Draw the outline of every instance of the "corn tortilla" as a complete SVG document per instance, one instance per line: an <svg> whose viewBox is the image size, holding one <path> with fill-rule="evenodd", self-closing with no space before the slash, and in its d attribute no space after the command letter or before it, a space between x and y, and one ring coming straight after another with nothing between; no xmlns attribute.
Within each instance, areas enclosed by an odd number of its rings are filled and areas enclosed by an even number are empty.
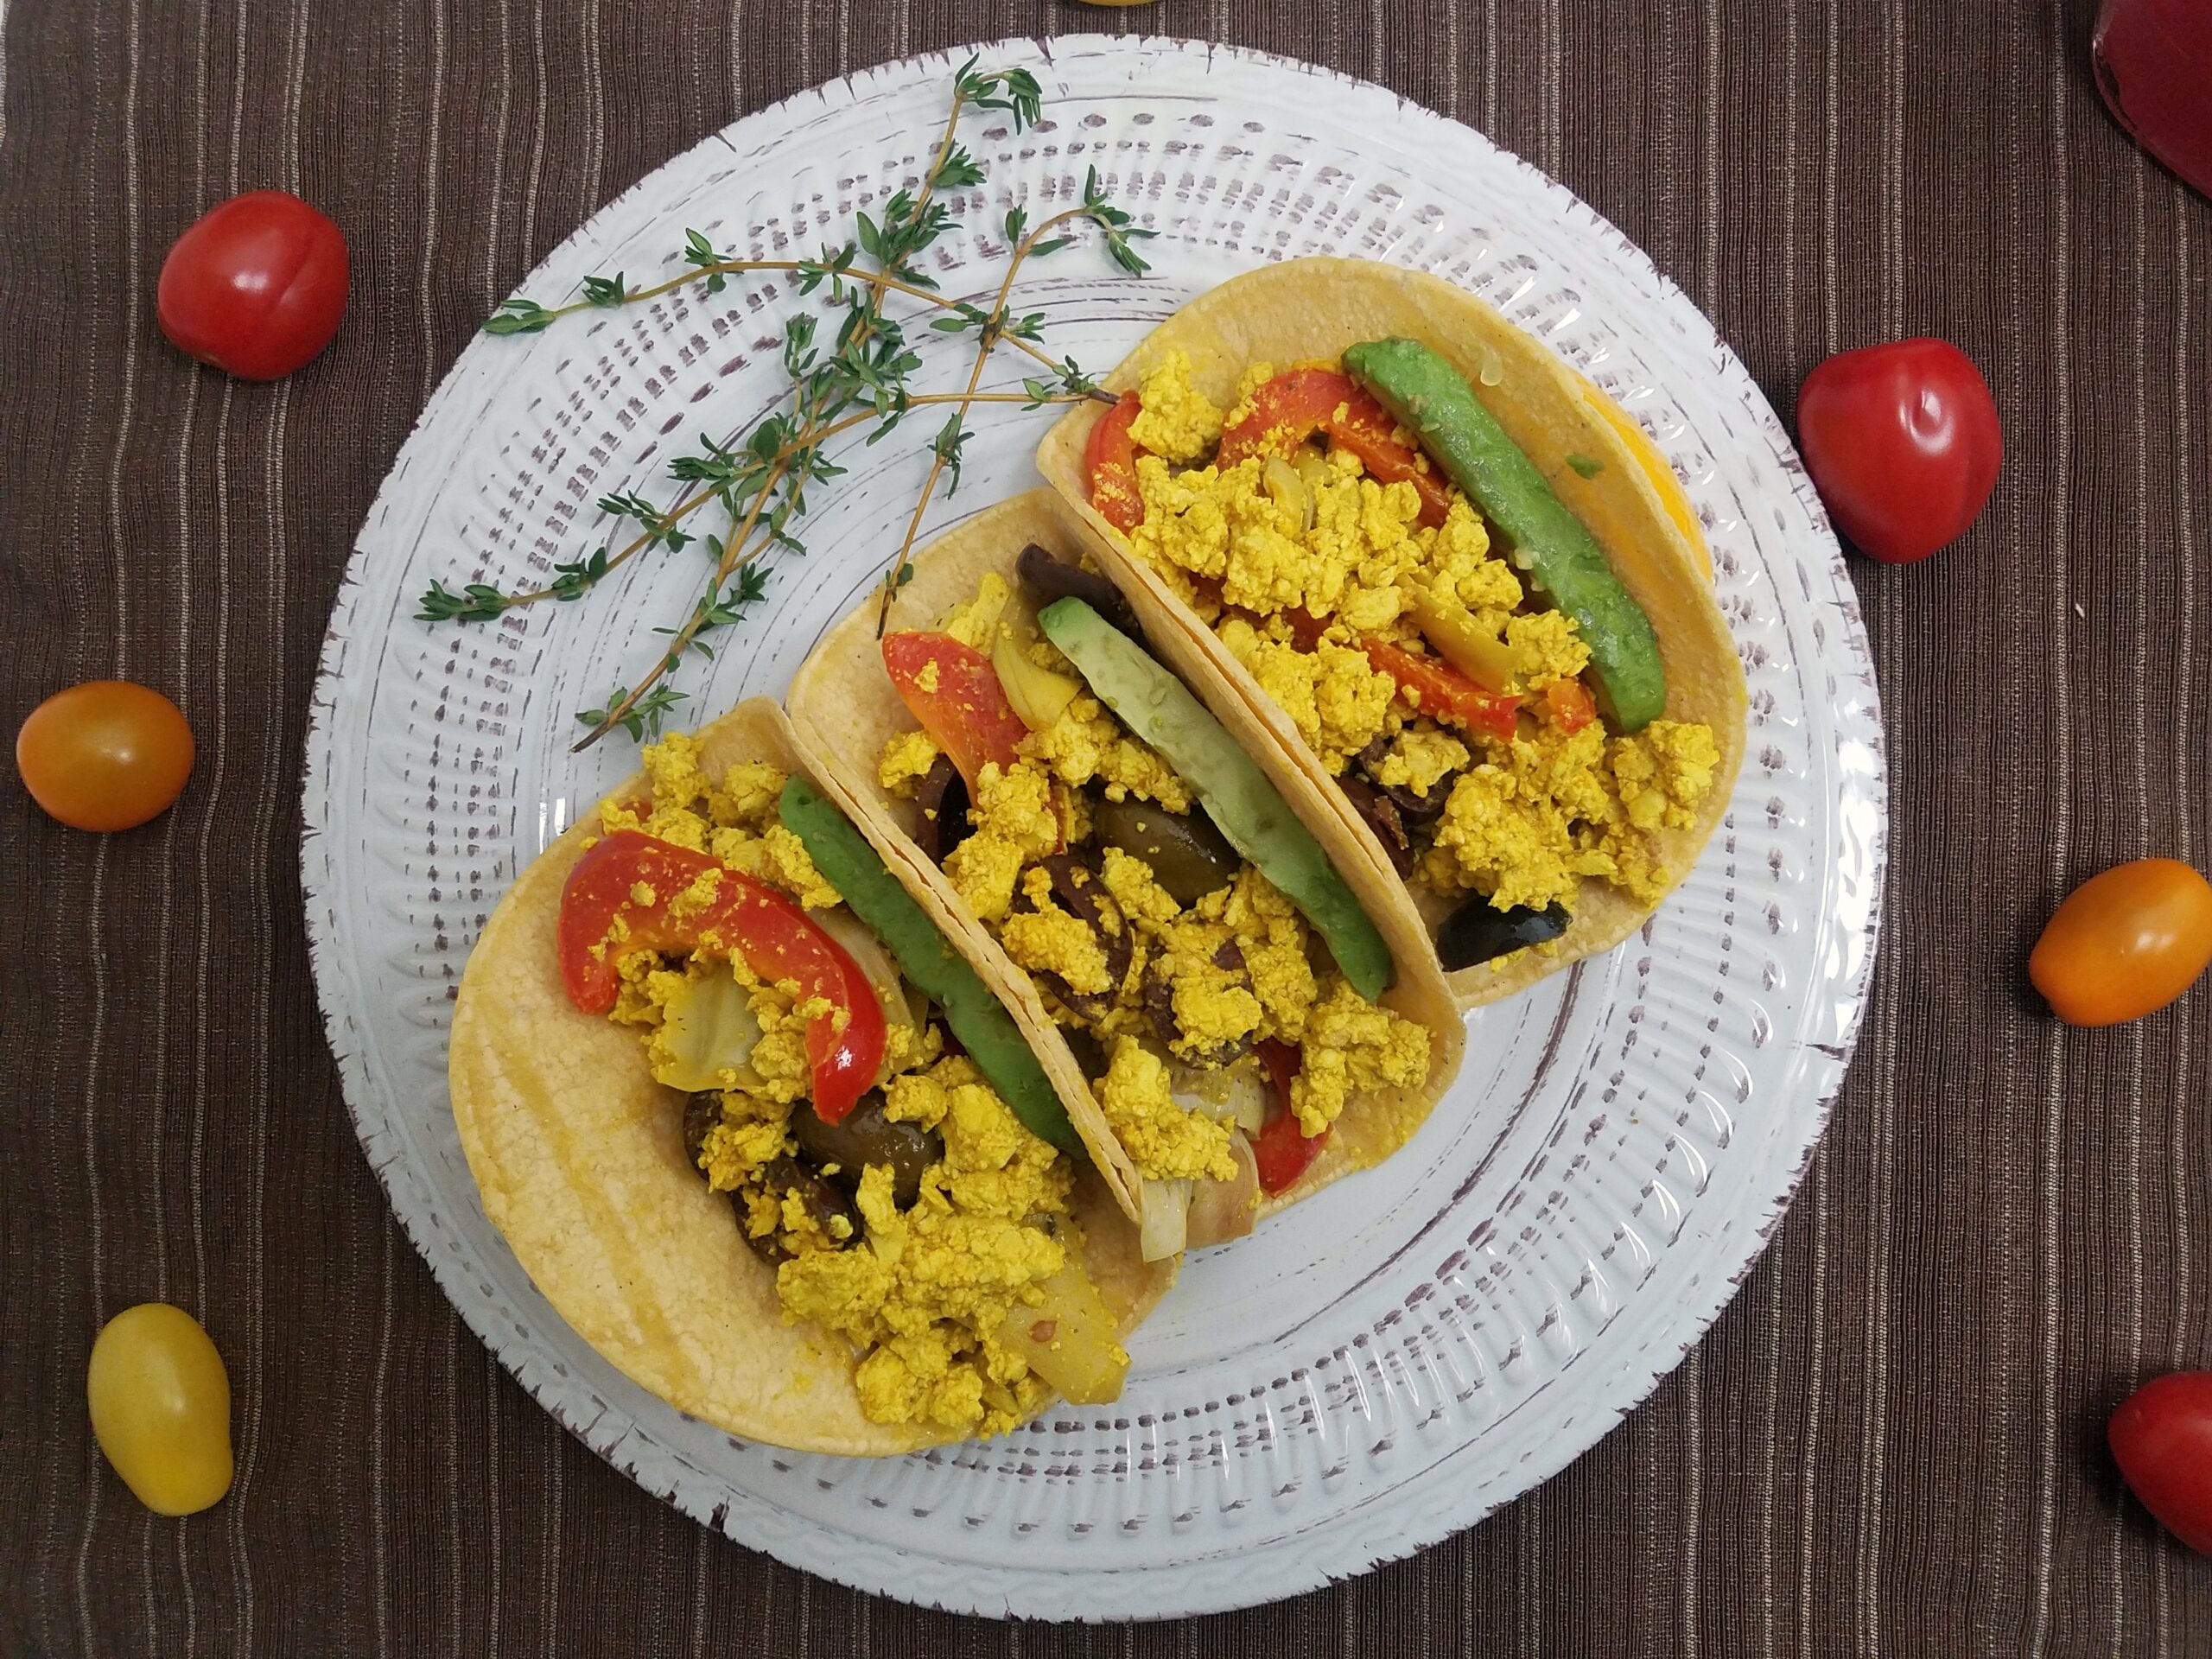
<svg viewBox="0 0 2212 1659"><path fill-rule="evenodd" d="M1666 718L1709 726L1720 753L1713 785L1694 824L1658 836L1659 855L1674 883L1687 874L1726 812L1745 742L1746 692L1741 665L1708 584L1685 503L1662 495L1649 469L1657 452L1630 446L1602 394L1485 302L1440 278L1370 261L1320 257L1286 261L1236 277L1192 301L1161 323L1101 383L1111 391L1129 390L1172 350L1189 355L1197 388L1225 409L1246 366L1338 358L1351 344L1394 335L1420 340L1446 357L1603 548L1614 571L1649 617L1658 637L1668 686ZM1171 629L1246 706L1271 744L1283 750L1326 808L1332 827L1325 840L1341 867L1357 860L1381 872L1397 895L1392 906L1430 938L1459 901L1411 887L1291 721L1206 626L1090 505L1084 452L1103 404L1077 404L1048 432L1036 455L1040 472L1075 512L1090 551L1128 595L1157 645ZM1459 1007L1468 1008L1511 995L1581 958L1613 948L1643 925L1653 910L1596 878L1585 878L1568 931L1554 944L1446 975Z"/></svg>
<svg viewBox="0 0 2212 1659"><path fill-rule="evenodd" d="M540 1290L569 1325L625 1375L678 1408L739 1437L798 1450L857 1456L889 1455L955 1437L869 1421L859 1408L849 1344L810 1323L786 1323L772 1268L744 1243L728 1194L711 1192L682 1145L682 1094L653 1081L636 1033L576 1009L564 993L556 950L560 900L569 874L600 823L592 810L529 866L497 908L468 960L455 1007L448 1077L456 1127L486 1211ZM1085 1265L1125 1334L1154 1306L1173 1280L1173 1263L1143 1264L1135 1236L1101 1181L1086 1173L1072 1203L1085 1240ZM757 760L820 781L821 769L800 751L781 712L765 699L751 699L700 731L709 774ZM640 798L647 789L641 773L614 792L617 798Z"/></svg>
<svg viewBox="0 0 2212 1659"><path fill-rule="evenodd" d="M917 726L890 682L878 645L879 596L875 594L830 629L795 675L785 704L801 739L820 759L822 785L875 841L896 844L923 906L1005 995L1126 1215L1140 1215L1139 1180L1027 973L1014 964L912 839L915 808L878 785L878 761L887 741ZM1294 1186L1261 1203L1262 1217L1354 1171L1380 1161L1408 1140L1458 1071L1465 1030L1419 923L1407 906L1394 874L1379 879L1362 857L1347 857L1332 812L1244 705L1210 669L1193 639L1145 605L1145 596L1123 582L1147 627L1154 652L1184 677L1262 770L1331 857L1384 937L1396 967L1395 982L1381 1001L1431 1032L1431 1071L1418 1088L1371 1091L1346 1104L1328 1144ZM1031 542L1073 563L1084 547L1080 532L1052 493L1039 489L992 506L921 550L892 610L889 629L931 627L944 613L973 598L984 575L995 572L1015 587L1014 563Z"/></svg>

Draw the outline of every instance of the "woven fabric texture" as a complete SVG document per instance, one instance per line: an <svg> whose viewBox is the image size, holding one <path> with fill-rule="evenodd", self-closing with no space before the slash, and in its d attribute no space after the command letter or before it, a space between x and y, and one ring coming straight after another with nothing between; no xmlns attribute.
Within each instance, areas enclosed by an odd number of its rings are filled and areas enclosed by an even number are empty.
<svg viewBox="0 0 2212 1659"><path fill-rule="evenodd" d="M0 1654L1174 1655L2212 1654L2212 1564L2166 1539L2122 1493L2101 1440L2108 1410L2148 1374L2212 1363L2212 985L2154 1020L2098 1033L2060 1029L2025 985L2024 950L2059 893L2104 864L2153 853L2212 862L2212 207L2135 151L2099 104L2088 72L2089 0L1168 0L1125 11L1013 0L777 5L739 0L12 0L0 46L1 713L9 727L61 684L125 676L175 696L198 734L199 766L173 812L109 839L66 832L0 781L0 1049L7 1114L0 1174ZM311 993L296 866L302 739L323 620L357 526L410 423L480 319L596 205L732 118L847 69L963 40L1117 28L1234 41L1350 71L1469 123L1561 180L1620 226L1708 312L1786 416L1805 371L1836 348L1922 332L1960 341L1996 386L2008 448L1995 500L1967 541L1917 568L1853 563L1884 688L1893 803L1888 907L1866 1032L1826 1144L1777 1240L1706 1342L1589 1456L1470 1534L1319 1594L1239 1615L1122 1629L998 1625L912 1610L814 1580L708 1533L637 1489L555 1426L465 1331L397 1228L353 1140ZM172 237L213 200L262 184L298 190L347 228L354 295L336 345L286 383L234 384L175 354L155 329L153 281ZM237 1485L220 1508L181 1523L142 1510L98 1457L84 1412L85 1357L104 1317L152 1297L198 1312L226 1355L236 1394Z"/></svg>

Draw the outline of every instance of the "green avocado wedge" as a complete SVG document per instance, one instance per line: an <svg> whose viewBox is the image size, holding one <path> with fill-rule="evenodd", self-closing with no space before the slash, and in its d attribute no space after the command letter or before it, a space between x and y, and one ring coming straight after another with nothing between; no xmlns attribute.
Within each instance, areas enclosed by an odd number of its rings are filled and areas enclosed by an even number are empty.
<svg viewBox="0 0 2212 1659"><path fill-rule="evenodd" d="M851 822L802 778L789 778L779 798L779 816L856 917L890 951L908 979L938 1006L953 1033L1023 1125L1050 1144L1077 1157L1088 1156L1061 1101L1013 1017L969 963L958 954Z"/></svg>
<svg viewBox="0 0 2212 1659"><path fill-rule="evenodd" d="M1156 749L1186 783L1230 845L1287 896L1319 934L1354 990L1373 1002L1392 982L1393 963L1382 936L1330 859L1247 753L1178 677L1081 600L1067 597L1047 606L1038 615L1046 635L1079 671L1093 691L1141 741Z"/></svg>
<svg viewBox="0 0 2212 1659"><path fill-rule="evenodd" d="M1589 651L1600 709L1620 733L1635 733L1664 712L1667 686L1657 639L1649 617L1615 574L1596 539L1560 499L1527 454L1514 443L1461 375L1436 351L1412 339L1393 338L1356 344L1343 353L1346 372L1370 391L1477 505L1505 543L1510 556L1555 608L1573 619Z"/></svg>

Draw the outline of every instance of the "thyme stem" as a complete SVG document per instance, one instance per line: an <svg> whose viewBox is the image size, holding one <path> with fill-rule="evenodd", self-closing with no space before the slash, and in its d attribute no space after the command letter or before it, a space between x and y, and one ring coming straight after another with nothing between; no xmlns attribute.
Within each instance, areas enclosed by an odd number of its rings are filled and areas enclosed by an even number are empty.
<svg viewBox="0 0 2212 1659"><path fill-rule="evenodd" d="M957 399L956 421L975 403L985 400L977 390L986 362L1003 334L1007 302L1014 279L1026 258L1046 232L1070 220L1088 216L1087 208L1069 208L1050 216L1026 233L1011 255L987 321L982 329L967 388ZM887 627L890 607L906 579L920 524L938 480L950 461L946 446L936 446L931 467L909 521L891 572L884 583L876 632L880 639ZM957 439L951 449L957 453Z"/></svg>

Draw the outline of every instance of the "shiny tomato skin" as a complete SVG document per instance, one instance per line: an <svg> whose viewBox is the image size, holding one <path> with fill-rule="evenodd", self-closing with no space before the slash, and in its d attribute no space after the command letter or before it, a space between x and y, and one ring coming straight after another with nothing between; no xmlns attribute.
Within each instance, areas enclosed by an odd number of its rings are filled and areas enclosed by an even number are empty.
<svg viewBox="0 0 2212 1659"><path fill-rule="evenodd" d="M1008 700L990 658L952 635L932 631L901 631L885 634L880 643L882 658L895 691L917 721L952 760L969 786L971 799L979 799L982 768L991 763L1009 772L1018 760L1018 747L1029 733Z"/></svg>
<svg viewBox="0 0 2212 1659"><path fill-rule="evenodd" d="M2212 963L2212 884L2189 865L2168 859L2145 859L2114 867L2080 885L2057 908L2030 954L2030 978L2062 1020L2076 1026L2101 1027L2142 1018L2175 1001Z"/></svg>
<svg viewBox="0 0 2212 1659"><path fill-rule="evenodd" d="M1922 337L1844 352L1819 365L1805 380L1797 403L1800 442L1810 474L1839 531L1868 556L1885 563L1908 563L1925 558L1965 533L1986 505L2001 465L2003 443L1997 409L1988 385L1971 359L1948 340Z"/></svg>
<svg viewBox="0 0 2212 1659"><path fill-rule="evenodd" d="M157 286L157 317L163 334L185 353L245 379L267 380L289 374L318 355L333 338L343 315L348 289L348 260L344 235L331 219L305 201L282 191L258 189L220 203L182 232L166 257Z"/></svg>
<svg viewBox="0 0 2212 1659"><path fill-rule="evenodd" d="M92 681L59 691L34 709L19 729L16 747L16 766L30 795L48 815L74 829L105 832L131 829L165 811L181 792L193 767L195 750L190 727L173 702L150 688L124 681Z"/></svg>
<svg viewBox="0 0 2212 1659"><path fill-rule="evenodd" d="M2212 1556L2212 1371L2174 1373L2152 1380L2131 1395L2114 1413L2108 1426L2108 1443L2127 1485L2155 1518L2193 1550Z"/></svg>
<svg viewBox="0 0 2212 1659"><path fill-rule="evenodd" d="M164 1303L143 1303L125 1310L109 1320L94 1341L86 1372L87 1408L96 1440L107 1460L139 1500L156 1513L175 1517L212 1507L227 1493L234 1473L230 1428L231 1393L224 1362L205 1330L184 1310Z"/></svg>

